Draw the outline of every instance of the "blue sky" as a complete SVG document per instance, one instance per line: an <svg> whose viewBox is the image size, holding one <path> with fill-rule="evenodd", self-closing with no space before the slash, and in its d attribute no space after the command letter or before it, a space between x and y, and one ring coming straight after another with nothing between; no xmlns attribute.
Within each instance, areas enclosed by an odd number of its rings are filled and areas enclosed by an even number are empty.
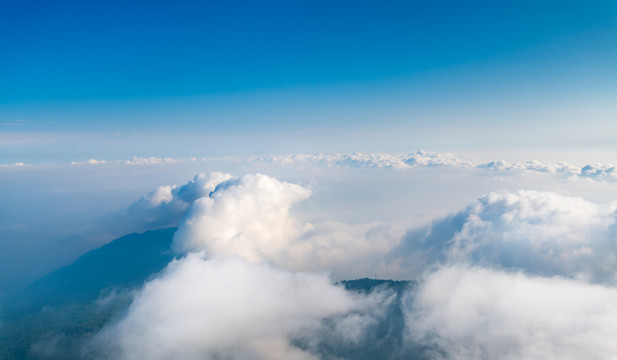
<svg viewBox="0 0 617 360"><path fill-rule="evenodd" d="M138 156L202 156L228 154L335 151L410 151L419 147L437 150L473 150L601 146L609 149L616 134L617 58L617 5L611 1L573 2L542 1L491 2L413 1L364 2L360 1L202 2L53 2L21 1L0 4L0 26L3 54L0 58L0 163L26 162L30 163L63 162L93 157L116 159Z"/></svg>

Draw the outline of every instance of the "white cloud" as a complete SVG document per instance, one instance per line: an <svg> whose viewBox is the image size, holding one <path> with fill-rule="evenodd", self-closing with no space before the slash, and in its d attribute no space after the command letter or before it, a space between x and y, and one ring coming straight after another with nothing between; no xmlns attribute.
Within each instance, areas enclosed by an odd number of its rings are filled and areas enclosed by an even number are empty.
<svg viewBox="0 0 617 360"><path fill-rule="evenodd" d="M469 157L458 155L454 155L450 153L444 152L417 151L414 153L408 154L405 158L404 162L408 165L413 166L413 165L430 167L435 166L446 166L467 167L472 166L476 161Z"/></svg>
<svg viewBox="0 0 617 360"><path fill-rule="evenodd" d="M16 162L18 163L8 164L0 164L0 167L18 167L29 166L29 165L22 162Z"/></svg>
<svg viewBox="0 0 617 360"><path fill-rule="evenodd" d="M174 247L179 252L201 250L212 256L238 256L250 261L272 263L293 270L330 271L338 278L372 274L379 270L382 257L397 243L402 233L388 225L379 223L353 224L331 221L312 223L301 220L290 212L292 205L309 197L311 193L309 189L260 174L231 179L221 183L208 195L196 199L187 213L174 237Z"/></svg>
<svg viewBox="0 0 617 360"><path fill-rule="evenodd" d="M126 165L150 165L171 164L188 161L184 159L165 158L149 157L145 158L139 157L133 157L133 159L124 161Z"/></svg>
<svg viewBox="0 0 617 360"><path fill-rule="evenodd" d="M199 174L186 184L181 186L171 185L161 186L154 190L131 205L127 211L131 217L148 227L156 227L175 226L185 213L194 201L202 197L207 197L215 188L220 183L232 178L231 174L216 172L208 174Z"/></svg>
<svg viewBox="0 0 617 360"><path fill-rule="evenodd" d="M337 347L357 347L368 327L376 328L393 300L392 294L379 292L367 296L351 295L333 284L328 276L318 273L292 272L305 269L326 269L331 266L347 267L343 271L358 271L361 267L376 266L362 260L370 259L374 262L391 247L393 238L383 226L374 224L354 225L327 221L316 225L300 221L289 212L292 205L307 198L312 193L309 189L260 174L232 178L229 174L215 173L208 175L200 175L183 187L161 187L136 203L134 210L152 209L160 214L162 207L173 203L192 204L174 237L174 245L179 252L190 252L185 257L170 264L163 275L147 283L134 300L127 314L115 324L109 325L95 337L88 352L89 357L132 359L192 359L215 358L264 359L318 359L317 353L330 350L321 343L330 344L335 338Z"/></svg>
<svg viewBox="0 0 617 360"><path fill-rule="evenodd" d="M396 339L396 333L381 334L381 320L404 311L407 343L393 341L392 354L422 354L434 358L524 359L529 358L603 358L615 353L613 324L617 319L617 291L612 286L617 282L616 203L603 205L550 192L526 191L487 194L463 209L424 228L411 230L401 240L392 224L378 223L352 224L335 221L309 222L292 207L312 195L308 188L257 173L236 178L224 173L200 174L185 186L162 186L132 205L131 211L159 224L168 219L182 220L174 239L175 250L187 256L171 263L163 275L147 283L135 299L127 314L95 337L91 354L123 359L162 358L313 359L362 346L376 335ZM392 296L371 297L351 296L332 284L328 276L298 271L329 271L339 278L354 278L375 272L414 279L423 274L423 281L399 312L391 311Z"/></svg>
<svg viewBox="0 0 617 360"><path fill-rule="evenodd" d="M127 165L164 165L199 162L204 163L237 164L254 165L275 164L285 166L306 166L332 168L384 168L405 169L425 167L448 167L468 169L476 168L506 173L527 171L561 175L567 177L580 177L603 181L612 181L617 180L617 172L612 164L591 163L582 167L561 161L553 163L544 163L536 160L520 161L494 160L488 161L460 154L419 150L409 153L332 153L272 155L260 156L238 157L231 156L204 158L199 159L194 157L186 158L134 157L130 160L110 161L92 159L85 161L72 161L71 165L91 165L107 163L121 163Z"/></svg>
<svg viewBox="0 0 617 360"><path fill-rule="evenodd" d="M498 160L477 165L478 168L481 168L498 171L511 171L516 170L520 171L524 170L551 173L558 173L568 175L578 175L580 172L580 168L564 162L558 162L554 164L547 164L534 160L522 162L516 162L512 163L504 160Z"/></svg>
<svg viewBox="0 0 617 360"><path fill-rule="evenodd" d="M291 206L311 196L309 189L260 174L233 178L228 174L215 173L208 175L199 175L191 182L181 187L171 186L160 187L131 206L130 212L149 225L174 226L184 216L174 240L174 248L180 252L203 250L209 255L234 255L253 261L266 261L295 270L329 270L338 278L376 273L398 277L405 276L413 278L427 267L440 262L471 261L476 264L524 270L530 273L584 278L597 282L613 282L617 271L617 246L613 241L616 204L599 205L577 198L563 196L548 192L522 191L515 193L492 193L481 198L458 213L434 222L430 227L410 231L398 247L401 231L390 223L349 224L335 221L308 222L290 212ZM389 251L389 261L383 261Z"/></svg>
<svg viewBox="0 0 617 360"><path fill-rule="evenodd" d="M330 167L389 168L396 168L401 169L419 167L432 167L443 166L461 168L474 168L505 172L522 171L528 171L586 177L603 180L617 178L615 167L609 164L588 164L582 168L566 162L546 163L534 160L512 162L504 160L487 161L468 156L446 152L437 152L420 150L410 153L358 153L300 154L260 156L250 157L244 160L249 163L274 163L283 165L304 164L324 165ZM237 162L243 159L236 159Z"/></svg>
<svg viewBox="0 0 617 360"><path fill-rule="evenodd" d="M90 165L105 164L108 162L104 160L88 159L90 160L84 161L73 161L72 160L71 165Z"/></svg>
<svg viewBox="0 0 617 360"><path fill-rule="evenodd" d="M148 283L134 301L125 317L119 323L109 326L95 338L94 343L103 356L124 359L195 359L224 358L247 359L317 359L313 355L292 345L290 339L320 327L322 318L343 314L362 306L343 290L333 285L327 276L310 273L293 273L260 264L250 263L237 258L211 258L206 261L201 255L195 253L170 263L163 276Z"/></svg>
<svg viewBox="0 0 617 360"><path fill-rule="evenodd" d="M497 194L493 193L486 195L456 214L435 222L427 228L409 232L400 246L392 251L391 257L415 267L418 272L434 263L468 261L478 265L514 269L521 269L533 274L554 275L588 279L592 281L614 283L617 279L617 244L615 240L615 203L603 206L594 204L581 199L563 196L548 192L520 191L516 193Z"/></svg>
<svg viewBox="0 0 617 360"><path fill-rule="evenodd" d="M559 278L530 277L519 273L511 273L458 265L441 268L427 277L417 294L409 299L406 315L409 342L424 345L434 350L429 356L434 359L613 359L617 353L617 326L617 289Z"/></svg>
<svg viewBox="0 0 617 360"><path fill-rule="evenodd" d="M277 156L271 156L251 157L246 159L248 163L260 162L286 164L311 163L329 166L344 167L377 168L402 168L417 167L450 166L465 167L473 165L473 160L467 157L458 156L445 152L434 152L421 150L412 153L404 154L382 153L354 153L348 154L342 153L320 154L297 154Z"/></svg>
<svg viewBox="0 0 617 360"><path fill-rule="evenodd" d="M405 307L408 345L428 349L427 357L434 359L613 359L617 350L614 340L617 330L613 325L617 320L617 234L615 221L617 204L598 205L578 198L564 196L549 192L520 191L516 193L490 193L459 212L437 221L426 228L410 231L399 246L390 253L391 263L414 274L424 274L417 292L409 293Z"/></svg>
<svg viewBox="0 0 617 360"><path fill-rule="evenodd" d="M312 228L295 241L289 251L291 260L285 265L290 268L298 270L329 270L337 279L345 279L368 276L378 273L382 276L397 276L383 267L383 260L389 250L398 244L403 232L391 224L379 223L353 224L331 221L314 223Z"/></svg>
<svg viewBox="0 0 617 360"><path fill-rule="evenodd" d="M588 164L582 168L580 172L580 176L595 179L608 179L617 180L617 170L614 165L608 164L594 163L592 164Z"/></svg>
<svg viewBox="0 0 617 360"><path fill-rule="evenodd" d="M308 225L299 222L288 213L291 205L310 196L310 190L301 186L280 181L262 174L255 174L222 182L208 195L194 201L192 206L174 237L174 247L179 251L204 250L209 255L230 255L239 256L251 261L266 261L285 257L291 241L300 235Z"/></svg>

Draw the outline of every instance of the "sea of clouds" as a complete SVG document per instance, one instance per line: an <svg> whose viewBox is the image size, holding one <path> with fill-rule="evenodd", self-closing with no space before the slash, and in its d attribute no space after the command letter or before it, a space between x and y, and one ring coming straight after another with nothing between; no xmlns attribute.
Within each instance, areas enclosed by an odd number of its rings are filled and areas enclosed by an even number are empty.
<svg viewBox="0 0 617 360"><path fill-rule="evenodd" d="M528 190L493 192L471 201L466 207L401 233L390 223L346 223L338 221L310 222L293 212L293 207L309 199L314 189L260 174L237 176L218 172L198 175L183 186L161 186L130 206L129 213L154 227L180 223L172 244L177 256L158 277L146 283L135 297L127 313L104 328L84 348L85 357L129 359L308 359L335 358L321 343L334 338L341 347L362 349L363 343L376 340L368 336L372 325L384 319L384 312L392 304L393 294L383 291L360 295L344 291L333 279L355 278L354 274L372 272L392 277L418 280L418 286L408 291L398 306L405 326L399 342L383 358L409 358L409 354L426 359L532 359L615 359L617 330L617 228L617 202L596 203L552 192Z"/></svg>
<svg viewBox="0 0 617 360"><path fill-rule="evenodd" d="M136 293L128 310L80 347L84 358L153 359L298 359L363 358L357 352L387 337L384 358L397 359L531 359L616 359L617 317L617 196L614 165L590 162L577 165L560 162L482 160L453 154L420 151L406 154L323 154L210 159L135 158L127 161L90 160L60 167L49 165L4 166L0 183L6 190L0 197L13 205L5 214L2 266L10 270L27 263L11 251L19 246L10 239L20 239L28 263L82 253L128 232L178 226L172 245L177 258ZM365 293L345 292L337 281L372 276L419 281L400 298L386 290ZM118 204L127 209L99 222L82 216L118 209ZM392 321L393 313L401 323L400 332L379 332L384 321ZM59 357L52 347L40 342L33 347L33 353ZM43 243L49 234L69 234L52 243ZM46 215L36 227L32 208ZM202 167L211 172L193 175ZM147 194L134 202L134 193ZM32 226L20 227L27 219Z"/></svg>

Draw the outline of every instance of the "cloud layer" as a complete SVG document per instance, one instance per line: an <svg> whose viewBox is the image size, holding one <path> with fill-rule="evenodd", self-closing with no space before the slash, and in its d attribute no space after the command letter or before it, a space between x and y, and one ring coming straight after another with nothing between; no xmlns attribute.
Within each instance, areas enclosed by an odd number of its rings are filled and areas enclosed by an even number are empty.
<svg viewBox="0 0 617 360"><path fill-rule="evenodd" d="M197 176L185 186L161 187L133 205L132 212L150 214L153 224L182 217L173 245L180 258L171 263L162 275L146 284L124 317L106 327L91 343L87 355L124 359L217 358L254 359L283 359L353 358L354 351L365 352L372 343L394 344L388 358L415 356L428 359L493 358L604 359L616 353L614 324L617 320L617 233L616 229L617 203L600 205L578 198L529 190L487 194L457 212L419 228L414 228L398 239L389 224L349 224L333 221L311 223L293 214L293 205L310 197L310 189L261 174L234 177L228 174L217 173ZM325 273L308 271L328 271L349 276L378 270L401 277L408 276L421 280L419 287L407 293L402 302L396 302L391 292L353 295L342 290ZM404 322L400 335L383 324L396 318Z"/></svg>
<svg viewBox="0 0 617 360"><path fill-rule="evenodd" d="M616 283L617 230L615 222L617 215L617 202L600 205L582 199L544 192L522 190L515 193L489 193L458 212L435 221L428 227L411 229L400 241L391 225L382 223L350 224L333 221L310 223L292 214L291 206L310 197L311 190L299 185L283 182L263 174L247 175L238 178L222 173L200 174L185 186L162 186L131 206L130 211L152 225L181 224L174 237L174 246L178 253L204 250L208 256L236 256L252 262L267 262L295 270L331 270L339 275L354 276L352 271L370 273L377 271L414 277L436 264L463 263L514 270L523 270L530 274L576 278L599 283Z"/></svg>
<svg viewBox="0 0 617 360"><path fill-rule="evenodd" d="M177 158L135 157L130 160L115 161L127 165L165 165L182 163L205 162L230 163L255 165L262 164L274 164L286 166L323 166L327 168L337 167L362 168L386 168L405 169L423 167L450 167L470 169L484 169L499 172L514 172L529 171L606 181L617 181L617 172L614 165L606 163L590 163L580 166L561 161L553 163L544 163L536 160L516 161L479 159L475 157L449 153L419 150L414 152L406 153L361 153L297 154L241 157L197 158L193 157L184 159ZM113 163L115 162L91 159L86 161L72 161L71 165L87 165Z"/></svg>

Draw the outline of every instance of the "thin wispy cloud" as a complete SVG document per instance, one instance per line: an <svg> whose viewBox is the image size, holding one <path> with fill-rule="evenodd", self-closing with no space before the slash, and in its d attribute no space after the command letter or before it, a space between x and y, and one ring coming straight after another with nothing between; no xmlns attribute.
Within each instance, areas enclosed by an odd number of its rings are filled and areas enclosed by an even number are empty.
<svg viewBox="0 0 617 360"><path fill-rule="evenodd" d="M423 167L452 167L466 169L482 169L500 172L517 172L528 171L577 177L606 181L614 181L617 177L617 172L614 165L606 163L591 163L580 166L561 161L554 163L545 163L535 160L513 162L504 160L485 161L476 157L441 152L417 151L412 153L403 154L389 153L363 153L297 154L242 157L182 158L134 157L130 160L111 161L91 159L84 161L72 161L71 165L94 165L106 163L121 163L127 165L164 165L193 162L210 162L244 164L277 164L283 166L310 166L364 168L382 168L405 169Z"/></svg>

